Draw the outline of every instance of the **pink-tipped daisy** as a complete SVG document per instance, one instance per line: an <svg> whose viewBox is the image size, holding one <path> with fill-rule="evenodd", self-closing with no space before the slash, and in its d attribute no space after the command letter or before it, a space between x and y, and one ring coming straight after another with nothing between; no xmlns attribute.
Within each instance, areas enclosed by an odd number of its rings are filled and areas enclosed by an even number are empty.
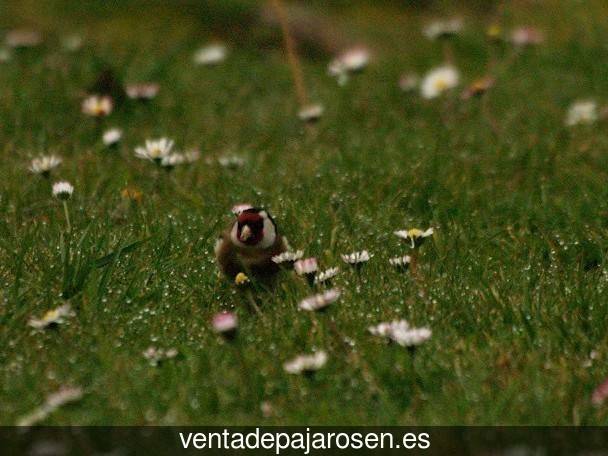
<svg viewBox="0 0 608 456"><path fill-rule="evenodd" d="M326 364L328 358L325 351L319 351L311 355L300 355L289 361L284 363L283 367L286 372L290 374L302 374L311 375L315 372L320 369Z"/></svg>
<svg viewBox="0 0 608 456"><path fill-rule="evenodd" d="M237 315L231 312L224 311L226 312L221 312L214 315L212 321L212 325L214 332L223 336L230 339L235 336L238 328L238 320Z"/></svg>
<svg viewBox="0 0 608 456"><path fill-rule="evenodd" d="M317 311L324 310L331 304L338 300L341 294L340 290L336 288L317 294L306 298L299 303L298 308L305 311Z"/></svg>

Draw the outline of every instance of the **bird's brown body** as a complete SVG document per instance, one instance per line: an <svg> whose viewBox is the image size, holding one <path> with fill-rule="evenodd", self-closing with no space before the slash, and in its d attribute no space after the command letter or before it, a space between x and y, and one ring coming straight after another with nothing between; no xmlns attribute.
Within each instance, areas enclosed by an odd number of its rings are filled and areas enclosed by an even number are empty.
<svg viewBox="0 0 608 456"><path fill-rule="evenodd" d="M265 211L257 209L249 209L249 213L237 215L237 220L230 225L221 235L217 241L215 248L216 259L221 272L233 280L240 272L260 278L269 278L278 272L279 266L272 261L272 257L287 251L287 245L284 238L276 232L276 227ZM251 233L245 237L244 232Z"/></svg>
<svg viewBox="0 0 608 456"><path fill-rule="evenodd" d="M272 261L272 257L280 254L287 250L283 238L278 235L275 242L271 247L264 249L260 249L249 247L242 247L234 245L230 239L230 232L228 229L218 240L216 248L216 258L220 269L224 274L233 279L240 272L257 276L268 276L274 274L279 271L279 266Z"/></svg>

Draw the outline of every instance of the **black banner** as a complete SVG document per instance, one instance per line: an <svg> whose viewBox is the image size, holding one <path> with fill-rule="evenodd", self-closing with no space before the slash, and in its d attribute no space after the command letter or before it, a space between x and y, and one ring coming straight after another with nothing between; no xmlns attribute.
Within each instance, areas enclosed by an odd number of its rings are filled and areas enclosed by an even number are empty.
<svg viewBox="0 0 608 456"><path fill-rule="evenodd" d="M557 455L608 456L608 428L540 427L349 427L342 428L316 427L106 427L1 427L0 432L0 446L2 454L39 456L64 455L115 455L214 454L254 452L258 454L320 454L325 453L398 454L508 456L553 456Z"/></svg>

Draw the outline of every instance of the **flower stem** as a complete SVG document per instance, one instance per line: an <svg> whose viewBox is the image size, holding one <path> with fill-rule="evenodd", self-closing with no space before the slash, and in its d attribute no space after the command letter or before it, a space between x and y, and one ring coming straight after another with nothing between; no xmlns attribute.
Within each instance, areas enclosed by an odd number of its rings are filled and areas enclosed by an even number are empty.
<svg viewBox="0 0 608 456"><path fill-rule="evenodd" d="M68 233L71 232L71 224L70 219L68 206L67 201L64 200L63 202L63 206L66 220L67 230Z"/></svg>

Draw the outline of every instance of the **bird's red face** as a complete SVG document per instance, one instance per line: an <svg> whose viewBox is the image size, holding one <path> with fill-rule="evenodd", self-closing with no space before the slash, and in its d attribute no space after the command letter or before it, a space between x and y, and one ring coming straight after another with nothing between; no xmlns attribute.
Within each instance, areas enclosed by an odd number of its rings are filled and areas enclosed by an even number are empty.
<svg viewBox="0 0 608 456"><path fill-rule="evenodd" d="M237 218L237 237L239 241L248 246L254 246L260 243L264 238L264 219L259 212L251 210L247 210L240 213Z"/></svg>

